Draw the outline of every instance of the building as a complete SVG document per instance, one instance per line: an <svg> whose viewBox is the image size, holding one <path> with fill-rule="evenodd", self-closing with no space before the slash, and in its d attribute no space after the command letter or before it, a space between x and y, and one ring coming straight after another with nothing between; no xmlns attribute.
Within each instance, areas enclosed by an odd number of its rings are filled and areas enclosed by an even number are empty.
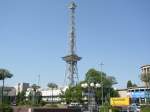
<svg viewBox="0 0 150 112"><path fill-rule="evenodd" d="M42 94L42 98L43 100L48 102L51 103L60 103L62 99L61 99L60 95L61 96L63 91L64 93L68 87L57 87L59 88L50 89L52 88L42 89L40 90Z"/></svg>
<svg viewBox="0 0 150 112"><path fill-rule="evenodd" d="M129 89L117 89L118 92L120 97L127 97L127 90Z"/></svg>
<svg viewBox="0 0 150 112"><path fill-rule="evenodd" d="M141 104L145 104L149 102L150 100L150 89L145 87L138 87L134 88L129 88L127 91L127 96L131 98L132 102Z"/></svg>
<svg viewBox="0 0 150 112"><path fill-rule="evenodd" d="M144 65L141 67L142 73L150 73L150 65Z"/></svg>
<svg viewBox="0 0 150 112"><path fill-rule="evenodd" d="M16 92L16 96L19 92L26 91L29 87L29 83L18 83L16 87L15 85Z"/></svg>
<svg viewBox="0 0 150 112"><path fill-rule="evenodd" d="M119 96L123 98L124 97L129 97L131 99L131 103L146 104L149 102L150 102L150 88L149 88L142 86L144 87L136 87L125 89L119 89L117 90L119 94Z"/></svg>
<svg viewBox="0 0 150 112"><path fill-rule="evenodd" d="M6 99L10 101L11 103L14 102L15 102L16 94L16 89L13 87L4 87L3 92L4 99ZM1 96L2 94L1 95L2 91L1 93L2 90L2 87L0 87L0 95ZM1 97L0 98L0 102L1 101Z"/></svg>
<svg viewBox="0 0 150 112"><path fill-rule="evenodd" d="M141 76L143 79L146 75L147 81L145 78L144 80L146 81L143 82L146 87L150 87L150 81L149 83L150 73L150 65L145 65L141 66Z"/></svg>
<svg viewBox="0 0 150 112"><path fill-rule="evenodd" d="M44 89L40 88L36 90L40 92L41 92L42 98L42 100L50 103L60 103L61 101L61 97L59 96L63 93L61 92L65 92L67 88L68 87L59 87L57 88L52 88L54 89L48 88ZM32 88L28 88L26 92L26 96L28 96L30 93L31 92L32 94L33 90Z"/></svg>
<svg viewBox="0 0 150 112"><path fill-rule="evenodd" d="M61 100L60 96L62 93L61 94L61 89L60 88L48 89L50 88L41 90L42 95L42 99L45 101L52 103L56 103L61 102Z"/></svg>

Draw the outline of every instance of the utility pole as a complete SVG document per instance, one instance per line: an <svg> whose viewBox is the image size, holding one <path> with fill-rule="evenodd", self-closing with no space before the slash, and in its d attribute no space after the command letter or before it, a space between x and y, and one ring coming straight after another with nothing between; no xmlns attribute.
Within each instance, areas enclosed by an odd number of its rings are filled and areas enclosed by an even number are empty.
<svg viewBox="0 0 150 112"><path fill-rule="evenodd" d="M103 107L103 82L102 69L103 64L104 65L101 61L100 65L101 73L100 71L101 75L101 88L102 96L101 94L102 105Z"/></svg>
<svg viewBox="0 0 150 112"><path fill-rule="evenodd" d="M37 85L40 86L40 75L38 75L38 78Z"/></svg>

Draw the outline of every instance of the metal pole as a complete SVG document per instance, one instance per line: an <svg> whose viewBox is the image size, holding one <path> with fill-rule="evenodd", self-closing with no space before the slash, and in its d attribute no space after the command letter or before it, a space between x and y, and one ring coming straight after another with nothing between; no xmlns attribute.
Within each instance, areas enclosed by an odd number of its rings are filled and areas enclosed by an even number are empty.
<svg viewBox="0 0 150 112"><path fill-rule="evenodd" d="M90 85L89 83L88 90L88 108L90 109L87 109L91 112L92 112L91 109L91 90Z"/></svg>
<svg viewBox="0 0 150 112"><path fill-rule="evenodd" d="M103 83L102 70L102 66L105 65L101 62L100 66L101 68L101 88L102 96L101 94L102 105L103 107Z"/></svg>
<svg viewBox="0 0 150 112"><path fill-rule="evenodd" d="M37 85L40 86L40 75L38 75L38 80Z"/></svg>
<svg viewBox="0 0 150 112"><path fill-rule="evenodd" d="M91 97L90 94L91 96L91 92L90 88L91 90L90 85L90 81L88 81L88 111L91 112L92 112L91 109Z"/></svg>

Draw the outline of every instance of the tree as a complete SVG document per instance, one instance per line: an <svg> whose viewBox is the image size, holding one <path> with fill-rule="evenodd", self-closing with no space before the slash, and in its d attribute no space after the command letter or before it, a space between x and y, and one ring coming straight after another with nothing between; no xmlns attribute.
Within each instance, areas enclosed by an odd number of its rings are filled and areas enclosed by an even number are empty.
<svg viewBox="0 0 150 112"><path fill-rule="evenodd" d="M116 77L110 76L109 76L105 73L101 71L98 71L94 69L89 69L87 73L86 72L85 82L91 83L92 82L96 84L96 83L100 83L101 85L102 88L103 86L103 98L109 99L109 97L114 96L118 96L117 91L113 89L112 85L113 86L115 84L117 84L117 82L115 78ZM99 102L103 99L101 99L102 94L101 89L97 89L95 90L96 92L96 96L97 102Z"/></svg>
<svg viewBox="0 0 150 112"><path fill-rule="evenodd" d="M16 97L16 104L19 105L23 105L25 103L26 97L25 95L26 91L21 91L23 92L18 92L17 96Z"/></svg>
<svg viewBox="0 0 150 112"><path fill-rule="evenodd" d="M42 99L42 93L39 91L37 91L36 94L36 100L37 104L41 104L40 103Z"/></svg>
<svg viewBox="0 0 150 112"><path fill-rule="evenodd" d="M142 73L141 75L141 79L144 83L145 81L146 87L150 87L150 73Z"/></svg>
<svg viewBox="0 0 150 112"><path fill-rule="evenodd" d="M86 82L87 83L94 83L94 84L98 83L102 84L103 82L103 88L104 98L110 99L108 98L111 96L113 97L118 96L118 92L117 91L113 89L112 85L116 84L117 82L115 78L116 77L111 76L107 76L106 73L98 71L94 69L90 69L85 75L85 80L82 81L78 84L76 86L70 87L64 92L63 91L63 95L62 95L66 102L67 103L76 102L83 103L82 97L83 87L82 89L81 84ZM96 97L97 102L100 102L101 100L101 96L102 94L101 89L96 89L95 87ZM88 88L84 89L85 91L86 93L88 90Z"/></svg>
<svg viewBox="0 0 150 112"><path fill-rule="evenodd" d="M118 83L117 82L115 78L116 77L110 76L109 76L105 73L101 71L98 71L94 69L89 69L87 73L86 74L85 81L89 83L91 83L91 82L103 84L103 86L109 87L113 87L111 86Z"/></svg>
<svg viewBox="0 0 150 112"><path fill-rule="evenodd" d="M136 83L132 84L132 87L139 87L135 84Z"/></svg>
<svg viewBox="0 0 150 112"><path fill-rule="evenodd" d="M53 102L53 90L54 88L58 88L58 85L54 83L49 83L47 84L48 88L51 88L52 90L52 104Z"/></svg>
<svg viewBox="0 0 150 112"><path fill-rule="evenodd" d="M75 102L82 103L82 89L80 83L75 86L71 86L68 88L66 90L63 94L63 98L67 104L72 103L70 102Z"/></svg>
<svg viewBox="0 0 150 112"><path fill-rule="evenodd" d="M128 80L127 84L127 88L136 87L138 86L134 83L133 84L131 80Z"/></svg>
<svg viewBox="0 0 150 112"><path fill-rule="evenodd" d="M46 85L50 88L54 88L52 89L57 88L58 88L58 85L54 83L49 83Z"/></svg>
<svg viewBox="0 0 150 112"><path fill-rule="evenodd" d="M1 101L2 99L1 103L3 104L3 96L4 86L5 80L6 78L10 78L14 75L10 73L7 69L2 69L1 67L0 72L0 80L4 81L3 82L2 87L1 93L2 91L1 96Z"/></svg>
<svg viewBox="0 0 150 112"><path fill-rule="evenodd" d="M127 84L127 88L129 88L133 86L132 82L130 81L132 80L128 80Z"/></svg>
<svg viewBox="0 0 150 112"><path fill-rule="evenodd" d="M33 105L38 104L37 99L36 97L38 92L37 89L39 89L41 87L35 84L34 84L31 86L33 90L32 93L32 97L33 95L32 99L32 103Z"/></svg>
<svg viewBox="0 0 150 112"><path fill-rule="evenodd" d="M33 91L38 91L36 90L40 88L41 87L35 84L34 83L31 87L33 88Z"/></svg>

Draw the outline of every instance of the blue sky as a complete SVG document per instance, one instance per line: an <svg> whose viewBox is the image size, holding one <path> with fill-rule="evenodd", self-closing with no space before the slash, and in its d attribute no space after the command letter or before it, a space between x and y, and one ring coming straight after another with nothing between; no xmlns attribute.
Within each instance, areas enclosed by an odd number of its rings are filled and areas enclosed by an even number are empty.
<svg viewBox="0 0 150 112"><path fill-rule="evenodd" d="M116 77L118 83L116 87L122 88L126 87L126 81L131 80L138 85L141 82L139 77L140 73L140 66L144 64L150 64L149 52L150 44L149 45L150 39L150 0L95 0L75 0L78 6L76 12L76 24L77 46L77 54L84 58L78 63L79 75L79 79L82 80L89 68L100 69L100 63L104 62L103 71L110 75ZM71 0L1 0L0 3L0 68L5 68L9 70L14 74L14 78L6 80L6 85L15 85L19 82L37 83L39 73L41 77L41 86L46 87L48 82L54 82L60 85L63 84L66 64L61 58L67 54L68 46L68 39L67 35L69 27L68 22L68 12L67 5Z"/></svg>

